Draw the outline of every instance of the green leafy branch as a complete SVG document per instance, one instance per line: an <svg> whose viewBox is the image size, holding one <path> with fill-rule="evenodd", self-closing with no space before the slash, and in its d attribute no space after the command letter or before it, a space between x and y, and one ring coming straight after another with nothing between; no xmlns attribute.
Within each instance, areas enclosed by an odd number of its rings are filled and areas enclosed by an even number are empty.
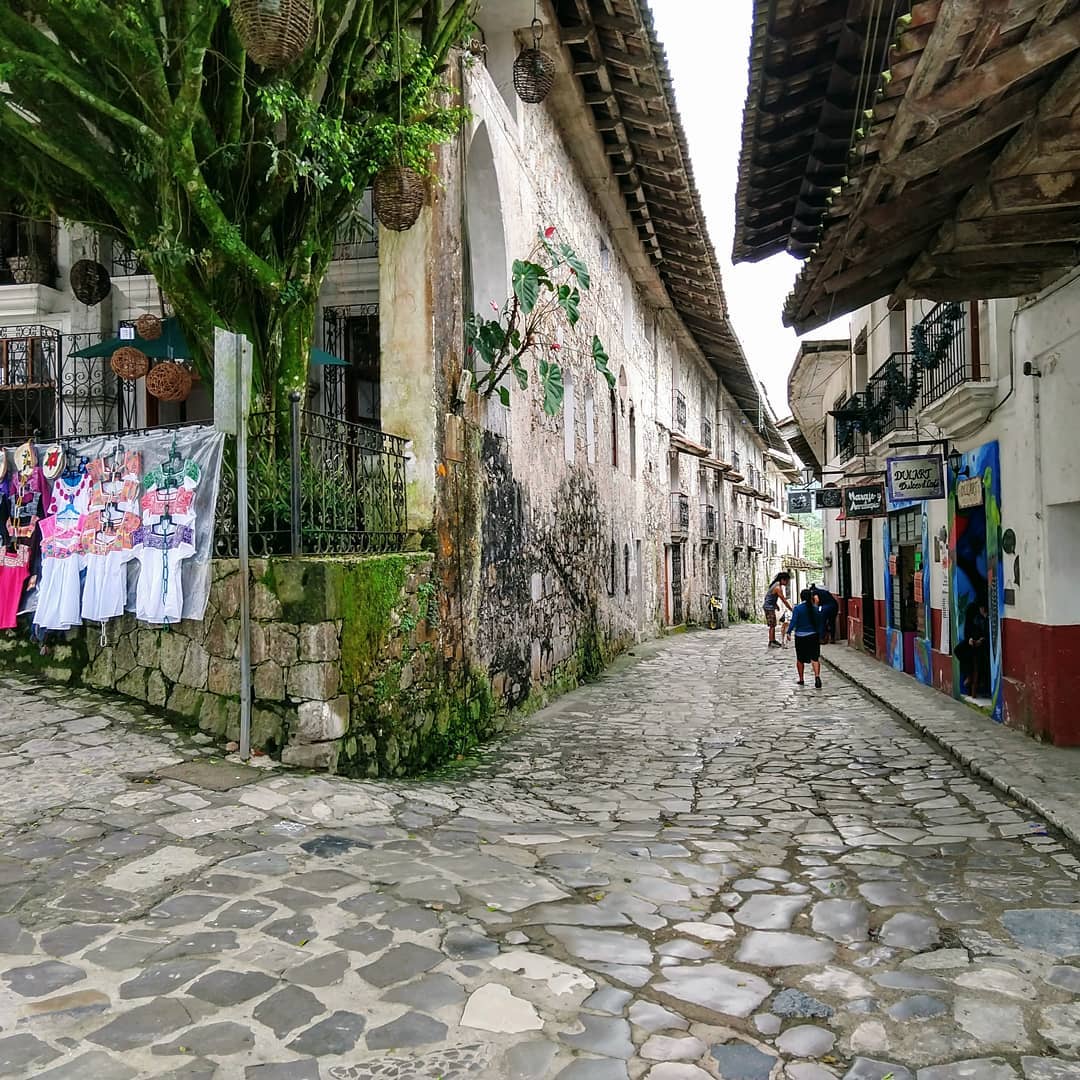
<svg viewBox="0 0 1080 1080"><path fill-rule="evenodd" d="M588 268L569 244L557 239L554 226L539 231L537 242L527 259L514 261L512 269L512 294L501 307L491 302L496 317L490 319L473 312L466 320L466 341L475 390L483 397L498 396L504 407L510 404L510 391L503 381L511 373L522 391L529 387L530 359L535 360L536 373L543 392L543 409L546 415L556 415L562 406L564 394L563 370L559 357L570 352L561 341L562 328L574 331L581 319L581 302L592 283ZM616 382L600 337L592 335L588 357L613 389Z"/></svg>

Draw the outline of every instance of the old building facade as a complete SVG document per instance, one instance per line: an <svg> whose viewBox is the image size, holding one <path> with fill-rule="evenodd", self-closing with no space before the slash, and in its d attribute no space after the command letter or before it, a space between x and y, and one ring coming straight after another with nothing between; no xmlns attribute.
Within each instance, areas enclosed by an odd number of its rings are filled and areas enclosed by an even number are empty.
<svg viewBox="0 0 1080 1080"><path fill-rule="evenodd" d="M430 549L429 562L400 572L408 641L394 645L402 616L389 604L390 631L373 628L381 665L349 701L293 702L290 678L256 672L254 703L280 738L295 742L289 709L321 718L291 749L291 760L370 771L432 760L417 745L447 707L460 714L465 740L490 729L493 715L535 704L600 667L623 648L677 626L758 617L764 588L783 565L802 556L800 525L785 513L784 490L799 468L728 322L720 274L704 221L663 55L644 5L626 4L618 19L594 24L588 4L544 6L545 45L560 66L555 89L543 105L524 104L514 92L512 67L533 16L532 2L508 0L479 8L475 40L454 53L448 74L470 112L459 138L439 151L429 204L412 230L396 234L377 225L366 195L339 239L321 297L306 411L354 430L380 430L404 440L405 543ZM77 357L86 345L113 336L139 314L168 309L153 280L120 243L75 228L42 226L33 249L48 252L29 268L8 258L9 282L0 288L0 333L6 358L30 358L5 365L3 431L7 444L36 431L45 438L212 420L211 388L199 385L182 405L155 402L141 383L120 383L104 358ZM545 415L535 376L527 389L511 384L508 404L472 389L464 317L500 307L510 294L513 261L528 258L542 229L571 245L592 273L579 324L561 342L564 402L556 416ZM76 302L67 283L71 265L83 256L105 263L112 270L112 295L94 308ZM342 643L326 677L335 694L353 678L346 668L349 613L336 598L321 607ZM213 654L218 711L232 717L227 681L238 678L229 635L224 654ZM411 721L386 711L423 685L425 697L410 731L384 732ZM124 686L137 697L162 683L136 663ZM197 710L197 685L174 692L171 682L153 696ZM595 333L605 344L613 387L583 347ZM87 648L96 679L119 677L109 653ZM293 579L260 564L255 584ZM284 603L265 596L265 619L276 620ZM38 227L16 213L10 220L20 236ZM203 631L192 631L192 651L206 649Z"/></svg>

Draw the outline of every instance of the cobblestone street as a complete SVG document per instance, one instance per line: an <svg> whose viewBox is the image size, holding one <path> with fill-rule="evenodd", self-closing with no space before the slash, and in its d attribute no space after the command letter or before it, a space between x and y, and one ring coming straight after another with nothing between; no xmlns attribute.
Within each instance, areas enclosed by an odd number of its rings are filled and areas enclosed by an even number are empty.
<svg viewBox="0 0 1080 1080"><path fill-rule="evenodd" d="M1066 1080L1080 1076L1080 887L1077 858L1042 822L977 780L830 670L823 690L795 687L792 651L766 650L760 626L685 636L647 647L596 684L564 697L465 770L427 782L359 782L211 762L208 749L110 700L7 681L0 730L3 835L0 860L0 1076L108 1080L142 1077L336 1080L490 1078L805 1080L847 1075L855 1080Z"/></svg>

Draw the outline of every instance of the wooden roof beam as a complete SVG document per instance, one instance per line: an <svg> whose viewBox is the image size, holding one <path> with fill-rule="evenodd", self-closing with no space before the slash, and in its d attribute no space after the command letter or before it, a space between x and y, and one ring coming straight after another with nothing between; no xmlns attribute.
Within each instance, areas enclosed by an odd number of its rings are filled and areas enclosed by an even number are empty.
<svg viewBox="0 0 1080 1080"><path fill-rule="evenodd" d="M1003 247L1024 246L1067 241L1080 242L1080 209L1071 208L1058 211L1045 211L1037 213L1009 214L956 223L953 251L970 249L999 249Z"/></svg>

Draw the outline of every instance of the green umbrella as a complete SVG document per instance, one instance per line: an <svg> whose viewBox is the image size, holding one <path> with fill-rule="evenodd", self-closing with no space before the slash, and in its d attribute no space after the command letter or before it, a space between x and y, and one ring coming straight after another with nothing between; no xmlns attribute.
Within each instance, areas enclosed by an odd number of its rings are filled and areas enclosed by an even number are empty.
<svg viewBox="0 0 1080 1080"><path fill-rule="evenodd" d="M348 362L337 357L317 347L312 347L310 351L310 361L313 366L350 366Z"/></svg>
<svg viewBox="0 0 1080 1080"><path fill-rule="evenodd" d="M162 332L159 338L152 340L144 339L136 333L133 338L113 338L81 349L70 355L85 358L107 357L124 345L137 347L150 358L161 359L191 359L191 350L175 317L162 319Z"/></svg>

